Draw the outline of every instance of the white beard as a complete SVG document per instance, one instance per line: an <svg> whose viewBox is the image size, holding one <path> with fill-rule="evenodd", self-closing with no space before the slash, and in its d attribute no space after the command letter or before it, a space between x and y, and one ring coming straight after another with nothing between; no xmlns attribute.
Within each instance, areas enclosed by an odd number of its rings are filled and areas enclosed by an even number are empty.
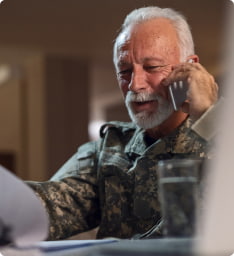
<svg viewBox="0 0 234 256"><path fill-rule="evenodd" d="M128 110L129 115L131 119L135 124L144 129L150 129L155 127L159 125L167 119L174 111L173 107L171 102L167 101L160 96L159 95L149 94L144 92L136 93L129 91L126 96L125 103ZM132 107L131 101L132 102L139 102L150 101L155 99L158 103L158 105L157 109L153 112L142 111L138 113L135 113Z"/></svg>

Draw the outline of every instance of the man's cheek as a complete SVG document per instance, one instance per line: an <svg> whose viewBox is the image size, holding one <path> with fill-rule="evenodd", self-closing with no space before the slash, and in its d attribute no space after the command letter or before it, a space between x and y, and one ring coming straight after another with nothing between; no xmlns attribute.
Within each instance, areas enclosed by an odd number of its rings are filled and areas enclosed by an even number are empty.
<svg viewBox="0 0 234 256"><path fill-rule="evenodd" d="M128 91L129 91L128 88L128 84L126 83L119 83L119 86L122 93L124 97L125 98Z"/></svg>

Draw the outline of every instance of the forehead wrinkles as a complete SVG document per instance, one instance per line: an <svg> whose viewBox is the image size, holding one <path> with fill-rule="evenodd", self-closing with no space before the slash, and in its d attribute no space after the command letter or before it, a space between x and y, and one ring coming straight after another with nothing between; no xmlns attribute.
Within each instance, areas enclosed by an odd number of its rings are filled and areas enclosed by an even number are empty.
<svg viewBox="0 0 234 256"><path fill-rule="evenodd" d="M176 31L173 25L166 19L160 18L152 20L149 20L143 23L139 24L134 27L133 32L132 34L135 41L139 44L146 49L154 50L160 54L163 51L169 54L174 53L178 50L178 36Z"/></svg>
<svg viewBox="0 0 234 256"><path fill-rule="evenodd" d="M127 28L120 34L116 43L116 60L121 63L130 61L131 56L137 59L134 60L143 61L142 58L146 58L157 57L160 59L164 58L170 58L170 56L175 55L175 56L179 55L180 49L179 49L177 32L171 23L166 19L159 19L149 20ZM142 52L144 56L140 56Z"/></svg>
<svg viewBox="0 0 234 256"><path fill-rule="evenodd" d="M134 60L138 63L142 63L146 60L158 59L159 60L168 61L166 62L172 61L171 58L180 58L180 50L178 42L178 36L176 31L172 24L166 19L162 19L158 18L160 19L149 20L127 28L120 34L116 42L115 54L116 54L115 60L118 66L131 64L130 62Z"/></svg>

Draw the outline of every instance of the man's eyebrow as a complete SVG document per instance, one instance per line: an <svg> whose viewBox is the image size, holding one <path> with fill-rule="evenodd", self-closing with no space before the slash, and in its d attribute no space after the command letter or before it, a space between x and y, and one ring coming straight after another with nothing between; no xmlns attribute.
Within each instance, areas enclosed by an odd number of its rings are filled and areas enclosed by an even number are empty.
<svg viewBox="0 0 234 256"><path fill-rule="evenodd" d="M123 60L119 60L117 63L118 66L128 66L132 64L128 62Z"/></svg>
<svg viewBox="0 0 234 256"><path fill-rule="evenodd" d="M160 58L156 57L144 57L142 60L142 62L152 61L156 61L160 63L160 64L164 64L164 60Z"/></svg>
<svg viewBox="0 0 234 256"><path fill-rule="evenodd" d="M152 61L156 61L159 65L164 65L165 63L163 59L155 57L145 57L140 61L143 63ZM123 58L120 58L117 63L117 66L130 66L131 64L132 63L127 61Z"/></svg>

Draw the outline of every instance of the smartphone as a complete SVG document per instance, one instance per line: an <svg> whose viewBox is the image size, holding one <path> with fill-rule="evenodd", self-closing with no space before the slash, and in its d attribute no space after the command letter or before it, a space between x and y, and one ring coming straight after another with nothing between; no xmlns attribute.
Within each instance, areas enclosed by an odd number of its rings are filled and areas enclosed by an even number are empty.
<svg viewBox="0 0 234 256"><path fill-rule="evenodd" d="M186 82L182 81L175 81L173 84L169 85L169 93L173 106L174 110L177 111L178 111L184 101L186 100L187 96L188 84Z"/></svg>
<svg viewBox="0 0 234 256"><path fill-rule="evenodd" d="M169 85L169 94L172 101L173 107L175 111L178 111L182 104L186 99L187 97L188 83L184 81L175 81L173 84ZM193 63L194 61L192 58L186 61L189 63Z"/></svg>

